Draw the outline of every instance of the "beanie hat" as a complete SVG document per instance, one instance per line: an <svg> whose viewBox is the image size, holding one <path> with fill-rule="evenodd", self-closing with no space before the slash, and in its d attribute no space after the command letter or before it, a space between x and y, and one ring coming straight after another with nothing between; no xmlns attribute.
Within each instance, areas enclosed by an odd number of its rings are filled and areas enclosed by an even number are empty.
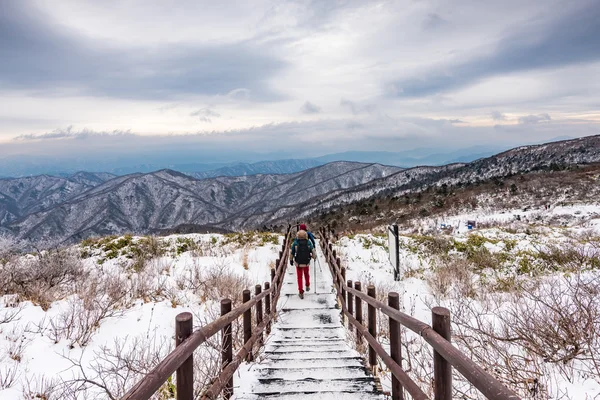
<svg viewBox="0 0 600 400"><path fill-rule="evenodd" d="M302 230L306 231L307 229L306 225L304 224L300 224L299 229Z"/></svg>

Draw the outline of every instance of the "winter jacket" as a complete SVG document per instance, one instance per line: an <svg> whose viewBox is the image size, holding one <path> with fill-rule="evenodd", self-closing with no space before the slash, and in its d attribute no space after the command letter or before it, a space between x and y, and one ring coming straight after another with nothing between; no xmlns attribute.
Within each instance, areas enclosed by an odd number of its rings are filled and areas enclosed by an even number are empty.
<svg viewBox="0 0 600 400"><path fill-rule="evenodd" d="M311 253L311 257L315 259L316 255L315 247L310 239L310 237L307 233L307 232L302 230L298 232L297 236L294 240L291 247L291 255L290 259L294 261L296 254L298 246L298 240L303 240L301 239L307 240L307 244ZM314 241L314 236L313 239Z"/></svg>

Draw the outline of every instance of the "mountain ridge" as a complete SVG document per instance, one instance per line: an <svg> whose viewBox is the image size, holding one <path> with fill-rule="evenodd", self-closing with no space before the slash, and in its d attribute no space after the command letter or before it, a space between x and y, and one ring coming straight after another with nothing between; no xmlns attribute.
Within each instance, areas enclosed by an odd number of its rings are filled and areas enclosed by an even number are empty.
<svg viewBox="0 0 600 400"><path fill-rule="evenodd" d="M152 172L113 177L81 174L69 181L53 177L41 178L50 188L68 186L69 190L57 190L63 196L53 195L54 191L36 191L37 196L29 197L29 208L22 210L20 216L4 220L0 227L4 231L9 230L20 239L43 240L50 238L61 241L79 240L88 236L130 232L140 234L172 229L178 226L200 226L226 230L251 229L267 225L279 225L301 218L306 218L327 210L378 196L394 197L435 186L465 184L533 170L600 161L600 135L539 145L522 146L468 163L455 163L442 166L421 166L405 169L372 163L334 162L291 174L261 174L242 176L222 176L198 179L181 172L165 169ZM13 203L5 202L5 209L12 210Z"/></svg>

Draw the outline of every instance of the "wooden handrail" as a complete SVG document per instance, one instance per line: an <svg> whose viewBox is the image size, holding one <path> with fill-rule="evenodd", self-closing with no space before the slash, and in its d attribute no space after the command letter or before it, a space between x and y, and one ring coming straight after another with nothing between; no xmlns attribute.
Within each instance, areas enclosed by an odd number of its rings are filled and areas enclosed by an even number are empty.
<svg viewBox="0 0 600 400"><path fill-rule="evenodd" d="M509 400L521 399L513 391L505 386L482 368L476 364L437 332L429 325L395 309L359 290L354 289L349 285L343 289L379 310L384 314L421 336L442 357L455 368L472 384L483 394L490 399ZM322 232L324 240L321 244L331 271L334 276L333 283L336 289L344 313L365 339L365 332L369 331L353 317L348 311L345 304L346 300L341 296L342 290L338 282L341 281L343 286L343 278L336 259L331 249L331 244L326 234ZM390 369L392 373L403 385L407 389L400 376L383 359L389 356L380 345L379 350L369 341L378 354Z"/></svg>
<svg viewBox="0 0 600 400"><path fill-rule="evenodd" d="M266 328L267 324L273 317L271 314L261 322L261 324L256 327L256 332L252 337L240 350L232 362L228 364L215 381L204 393L201 400L212 400L217 398L226 385L229 380L235 373L240 364L244 361L246 356L251 353L253 346L257 341L260 335L259 334Z"/></svg>
<svg viewBox="0 0 600 400"><path fill-rule="evenodd" d="M348 312L346 305L342 302L342 309L344 314L348 317L348 321L354 326L374 349L375 351L381 358L384 363L397 378L403 386L415 400L429 400L426 395L419 387L406 373L397 362L394 361L387 353L378 341L370 334L369 330Z"/></svg>
<svg viewBox="0 0 600 400"><path fill-rule="evenodd" d="M276 306L280 295L282 278L286 268L288 255L287 249L290 238L290 225L288 227L280 254L280 258L276 264L276 271L273 280L273 285L251 299L194 332L181 343L170 353L151 371L128 391L120 400L147 400L166 382L168 378L184 364L197 348L214 335L225 328L235 320L261 302L266 296L272 296L272 305L270 314L263 316L262 322L257 326L251 339L246 342L233 361L228 364L216 381L206 392L211 395L217 396L231 378L241 362L252 350L253 345L262 334L269 321L273 319L276 314Z"/></svg>
<svg viewBox="0 0 600 400"><path fill-rule="evenodd" d="M258 301L271 293L273 289L262 293L258 296L236 308L229 313L218 318L214 321L194 332L179 346L177 347L168 355L149 373L123 396L121 400L140 400L150 398L160 387L185 361L195 350L207 340L226 326L235 320L247 310L254 306Z"/></svg>

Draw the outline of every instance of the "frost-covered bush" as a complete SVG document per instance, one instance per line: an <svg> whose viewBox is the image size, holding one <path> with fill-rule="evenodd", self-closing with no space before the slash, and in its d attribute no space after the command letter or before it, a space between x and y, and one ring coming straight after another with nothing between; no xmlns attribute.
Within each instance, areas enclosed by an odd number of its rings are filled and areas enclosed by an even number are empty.
<svg viewBox="0 0 600 400"><path fill-rule="evenodd" d="M32 256L15 258L0 266L0 286L5 294L18 294L22 300L29 300L47 310L52 301L63 298L72 293L76 283L85 279L87 274L77 252L72 249L52 249L39 252Z"/></svg>

